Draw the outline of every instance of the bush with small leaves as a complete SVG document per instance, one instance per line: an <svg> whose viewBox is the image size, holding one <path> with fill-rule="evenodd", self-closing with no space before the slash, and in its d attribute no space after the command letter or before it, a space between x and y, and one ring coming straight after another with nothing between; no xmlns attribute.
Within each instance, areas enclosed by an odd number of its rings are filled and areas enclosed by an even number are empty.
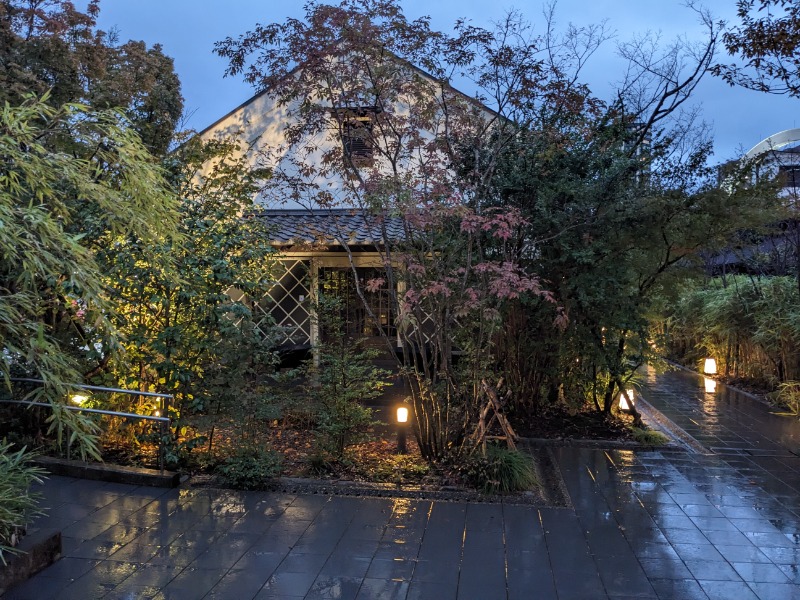
<svg viewBox="0 0 800 600"><path fill-rule="evenodd" d="M280 475L282 468L282 456L275 451L258 448L241 448L236 453L229 457L221 464L217 466L216 471L218 475L226 485L235 489L250 490L264 489L272 479Z"/></svg>

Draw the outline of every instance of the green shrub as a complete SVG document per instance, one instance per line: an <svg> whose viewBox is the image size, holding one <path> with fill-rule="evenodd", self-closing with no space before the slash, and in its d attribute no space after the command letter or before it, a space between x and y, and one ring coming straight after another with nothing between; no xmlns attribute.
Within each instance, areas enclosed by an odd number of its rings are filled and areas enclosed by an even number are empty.
<svg viewBox="0 0 800 600"><path fill-rule="evenodd" d="M504 494L519 491L528 490L540 484L530 456L520 452L496 445L487 445L486 454L476 453L468 457L459 467L459 471L468 483L487 494Z"/></svg>
<svg viewBox="0 0 800 600"><path fill-rule="evenodd" d="M344 397L333 394L323 399L319 410L316 430L319 449L330 454L334 458L338 460L342 459L346 448L352 445L368 439L368 430L375 422L372 416L372 409L363 406L356 402Z"/></svg>
<svg viewBox="0 0 800 600"><path fill-rule="evenodd" d="M635 441L643 445L652 446L659 446L664 445L669 442L669 438L660 432L648 429L644 429L637 427L631 427L631 433Z"/></svg>
<svg viewBox="0 0 800 600"><path fill-rule="evenodd" d="M275 451L258 448L241 448L233 455L229 457L221 464L217 466L216 471L225 484L235 489L250 490L264 489L270 481L281 473L282 467L282 456Z"/></svg>
<svg viewBox="0 0 800 600"><path fill-rule="evenodd" d="M16 552L14 548L20 536L24 534L26 525L41 512L36 508L40 495L30 491L31 483L41 482L45 471L30 464L32 455L23 448L17 451L11 451L12 445L4 440L0 444L0 562L6 564L5 554Z"/></svg>
<svg viewBox="0 0 800 600"><path fill-rule="evenodd" d="M352 339L346 335L346 323L343 317L343 306L340 299L321 296L316 304L324 341L316 347L316 361L310 361L303 369L307 380L305 388L306 396L317 408L315 428L317 436L317 447L320 452L327 453L337 462L344 458L345 451L349 446L365 441L369 438L369 430L375 423L372 417L372 411L364 405L380 397L388 385L389 371L375 366L374 362L380 355L377 349L364 347L364 339Z"/></svg>

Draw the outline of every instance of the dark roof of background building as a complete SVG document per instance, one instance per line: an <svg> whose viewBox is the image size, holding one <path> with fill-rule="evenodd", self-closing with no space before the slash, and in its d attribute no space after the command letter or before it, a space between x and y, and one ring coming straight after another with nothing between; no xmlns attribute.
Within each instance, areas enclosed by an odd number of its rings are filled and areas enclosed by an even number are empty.
<svg viewBox="0 0 800 600"><path fill-rule="evenodd" d="M265 210L256 215L264 219L272 229L272 242L276 245L314 244L333 245L382 245L384 240L383 227L385 226L387 238L393 242L404 238L402 218L398 216L379 216L369 214L359 209L293 209L291 210Z"/></svg>

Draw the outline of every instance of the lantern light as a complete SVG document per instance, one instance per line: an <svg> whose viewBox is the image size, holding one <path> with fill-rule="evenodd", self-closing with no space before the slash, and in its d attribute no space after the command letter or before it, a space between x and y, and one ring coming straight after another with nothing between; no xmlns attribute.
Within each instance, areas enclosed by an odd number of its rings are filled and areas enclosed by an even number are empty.
<svg viewBox="0 0 800 600"><path fill-rule="evenodd" d="M404 406L399 406L396 411L397 422L402 424L408 422L409 412L408 408Z"/></svg>
<svg viewBox="0 0 800 600"><path fill-rule="evenodd" d="M704 366L703 370L704 374L712 375L717 373L717 367L716 362L714 358L706 358L704 362Z"/></svg>
<svg viewBox="0 0 800 600"><path fill-rule="evenodd" d="M81 406L90 398L86 395L80 394L75 394L70 397L72 404L73 403L79 406Z"/></svg>
<svg viewBox="0 0 800 600"><path fill-rule="evenodd" d="M631 412L635 403L635 393L634 389L629 389L624 392L620 393L619 405L619 409L623 412Z"/></svg>
<svg viewBox="0 0 800 600"><path fill-rule="evenodd" d="M397 407L396 411L397 429L397 454L407 454L407 444L406 435L407 425L409 418L409 410L407 406L402 405Z"/></svg>
<svg viewBox="0 0 800 600"><path fill-rule="evenodd" d="M713 379L706 377L705 376L704 381L705 392L711 394L715 393L716 389L717 382Z"/></svg>

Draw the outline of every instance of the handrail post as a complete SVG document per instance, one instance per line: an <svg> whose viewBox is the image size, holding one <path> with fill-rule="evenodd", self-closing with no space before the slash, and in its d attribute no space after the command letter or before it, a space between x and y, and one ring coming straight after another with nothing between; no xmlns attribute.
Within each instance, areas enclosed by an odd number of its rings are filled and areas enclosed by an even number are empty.
<svg viewBox="0 0 800 600"><path fill-rule="evenodd" d="M159 442L159 464L160 472L163 476L165 469L165 455L166 451L165 444L165 438L167 434L166 421L161 421L159 427L160 431Z"/></svg>

